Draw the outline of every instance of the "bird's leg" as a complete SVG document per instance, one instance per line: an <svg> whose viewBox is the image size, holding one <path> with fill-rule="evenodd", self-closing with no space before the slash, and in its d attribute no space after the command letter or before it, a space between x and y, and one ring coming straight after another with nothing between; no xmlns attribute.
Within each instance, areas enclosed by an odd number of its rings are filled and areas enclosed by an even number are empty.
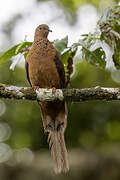
<svg viewBox="0 0 120 180"><path fill-rule="evenodd" d="M56 88L54 87L50 88L52 87L47 87L47 89L52 89L52 90L53 95L56 91Z"/></svg>
<svg viewBox="0 0 120 180"><path fill-rule="evenodd" d="M37 90L41 87L37 86L33 86L31 87L35 90Z"/></svg>
<svg viewBox="0 0 120 180"><path fill-rule="evenodd" d="M52 93L55 94L56 90L56 88L54 87L52 87Z"/></svg>
<svg viewBox="0 0 120 180"><path fill-rule="evenodd" d="M32 88L35 90L37 90L41 87L37 86L32 86ZM52 89L52 93L55 94L56 90L55 86L54 88L53 86ZM49 88L47 89L51 89L52 88Z"/></svg>

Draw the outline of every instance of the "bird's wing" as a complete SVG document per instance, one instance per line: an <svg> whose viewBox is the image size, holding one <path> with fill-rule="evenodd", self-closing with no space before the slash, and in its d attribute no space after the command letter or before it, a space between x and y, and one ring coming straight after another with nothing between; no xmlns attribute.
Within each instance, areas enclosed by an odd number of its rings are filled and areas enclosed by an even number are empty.
<svg viewBox="0 0 120 180"><path fill-rule="evenodd" d="M62 62L61 56L59 52L56 52L55 59L54 57L54 61L56 65L56 66L60 79L60 88L64 88L65 86L65 75L64 66Z"/></svg>
<svg viewBox="0 0 120 180"><path fill-rule="evenodd" d="M29 70L28 66L29 66L26 60L25 62L25 68L27 77L28 83L29 81L30 86L32 86L30 81L29 74Z"/></svg>

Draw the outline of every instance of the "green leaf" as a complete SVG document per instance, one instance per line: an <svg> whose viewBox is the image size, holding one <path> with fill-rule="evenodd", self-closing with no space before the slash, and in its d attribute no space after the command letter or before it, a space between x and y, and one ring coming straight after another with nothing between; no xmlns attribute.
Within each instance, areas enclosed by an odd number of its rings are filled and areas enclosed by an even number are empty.
<svg viewBox="0 0 120 180"><path fill-rule="evenodd" d="M29 51L28 51L24 53L24 59L26 59L27 55Z"/></svg>
<svg viewBox="0 0 120 180"><path fill-rule="evenodd" d="M66 75L67 71L68 59L70 56L70 49L68 50L62 54L62 61L64 65L65 73Z"/></svg>
<svg viewBox="0 0 120 180"><path fill-rule="evenodd" d="M21 43L20 43L16 49L16 54L22 53L20 51L24 48L26 48L32 46L32 42L23 42ZM27 49L25 52L28 51Z"/></svg>
<svg viewBox="0 0 120 180"><path fill-rule="evenodd" d="M116 68L119 69L120 69L120 6L116 6L112 8L108 8L103 14L103 15L100 20L99 23L98 22L101 32L101 34L100 39L106 43L113 49L114 53L112 57L112 59Z"/></svg>
<svg viewBox="0 0 120 180"><path fill-rule="evenodd" d="M14 56L15 56L20 53L21 49L24 48L28 47L32 45L32 42L23 42L14 46L10 49L4 53L2 55L0 58L0 63L2 63L11 58Z"/></svg>
<svg viewBox="0 0 120 180"><path fill-rule="evenodd" d="M58 39L53 42L53 44L58 51L61 52L66 48L67 48L68 42L68 36L66 36L66 37L60 40L58 40Z"/></svg>
<svg viewBox="0 0 120 180"><path fill-rule="evenodd" d="M100 39L100 33L99 31L92 34L90 32L86 37L79 41L79 45L82 46L82 54L83 58L85 58L87 62L93 65L100 67L105 68L106 64L105 58L106 58L105 52L103 50L101 46L102 43Z"/></svg>
<svg viewBox="0 0 120 180"><path fill-rule="evenodd" d="M111 17L112 11L110 8L107 8L105 9L103 14L98 22L99 26L100 25L108 23L109 18Z"/></svg>
<svg viewBox="0 0 120 180"><path fill-rule="evenodd" d="M15 51L16 53L16 49L19 44L15 46L10 49L4 53L3 54L0 58L0 63L2 63L16 55Z"/></svg>
<svg viewBox="0 0 120 180"><path fill-rule="evenodd" d="M85 58L87 61L89 63L93 65L98 66L104 68L105 68L106 65L105 56L106 58L105 53L101 47L98 48L93 51L91 51L88 49L83 47L83 50L82 50L84 54Z"/></svg>

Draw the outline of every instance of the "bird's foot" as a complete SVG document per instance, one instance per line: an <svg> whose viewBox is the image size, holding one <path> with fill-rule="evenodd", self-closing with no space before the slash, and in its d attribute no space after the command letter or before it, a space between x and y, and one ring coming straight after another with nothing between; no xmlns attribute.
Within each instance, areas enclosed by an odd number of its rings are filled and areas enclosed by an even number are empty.
<svg viewBox="0 0 120 180"><path fill-rule="evenodd" d="M56 88L54 87L52 87L52 93L55 94L56 90Z"/></svg>
<svg viewBox="0 0 120 180"><path fill-rule="evenodd" d="M33 86L31 87L35 90L37 90L41 87L37 86Z"/></svg>

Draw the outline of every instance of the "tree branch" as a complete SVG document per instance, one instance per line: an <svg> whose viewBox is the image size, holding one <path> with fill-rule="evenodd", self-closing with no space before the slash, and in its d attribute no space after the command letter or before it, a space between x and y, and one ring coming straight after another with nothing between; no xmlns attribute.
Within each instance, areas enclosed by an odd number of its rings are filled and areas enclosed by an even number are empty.
<svg viewBox="0 0 120 180"><path fill-rule="evenodd" d="M41 101L52 101L57 99L69 101L76 102L94 100L105 100L109 101L114 100L120 100L120 88L110 88L100 87L98 86L93 88L75 89L57 89L55 90L51 89L47 89L41 88L35 92L32 88L28 87L19 87L10 85L0 84L0 98L18 99L37 100L37 99Z"/></svg>

